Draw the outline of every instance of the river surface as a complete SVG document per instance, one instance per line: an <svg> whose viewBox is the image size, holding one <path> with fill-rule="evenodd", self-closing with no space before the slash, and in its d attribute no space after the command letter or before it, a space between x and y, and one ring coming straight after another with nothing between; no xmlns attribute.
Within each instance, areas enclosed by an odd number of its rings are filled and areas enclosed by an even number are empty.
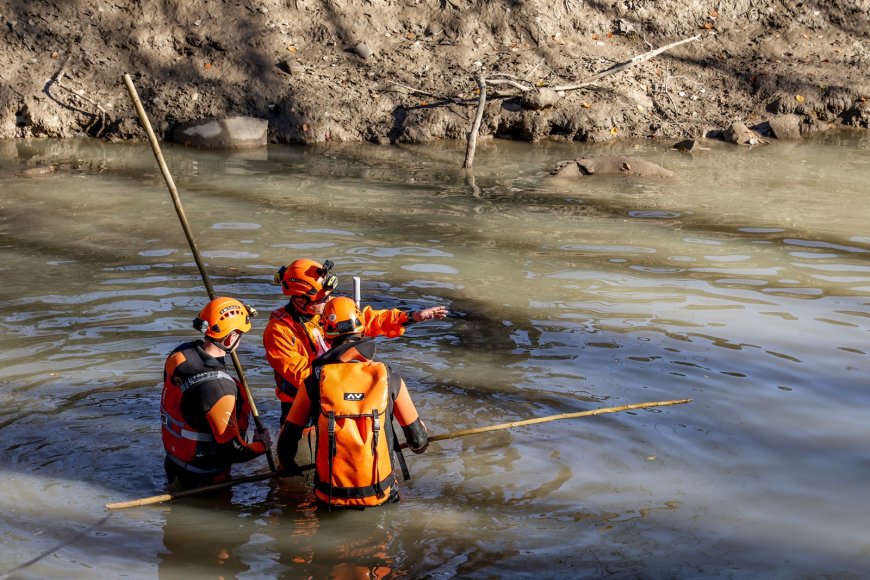
<svg viewBox="0 0 870 580"><path fill-rule="evenodd" d="M12 569L14 578L451 578L455 577L772 578L870 578L870 387L870 139L864 134L832 134L750 149L716 145L690 156L656 141L596 144L479 143L473 177L462 173L462 143L409 147L276 147L251 153L217 154L167 146L163 149L216 292L245 299L262 312L238 353L264 422L276 435L279 410L260 340L269 311L284 304L280 289L270 283L274 270L298 257L334 260L342 294L361 276L363 301L377 308L449 306L452 318L412 326L404 339L379 339L379 357L404 376L432 435L531 418L652 401L692 398L689 404L538 424L433 443L425 455L407 457L413 478L403 483L401 503L362 512L327 512L313 503L303 478L242 484L223 494L109 512L104 504L164 493L158 408L163 360L178 343L194 338L191 322L207 296L153 155L146 144L110 144L89 140L0 142L0 576ZM622 154L648 159L676 172L671 180L596 176L562 183L546 176L559 161L595 154ZM239 477L269 469L262 458L233 468ZM21 173L51 164L54 172L29 177Z"/></svg>

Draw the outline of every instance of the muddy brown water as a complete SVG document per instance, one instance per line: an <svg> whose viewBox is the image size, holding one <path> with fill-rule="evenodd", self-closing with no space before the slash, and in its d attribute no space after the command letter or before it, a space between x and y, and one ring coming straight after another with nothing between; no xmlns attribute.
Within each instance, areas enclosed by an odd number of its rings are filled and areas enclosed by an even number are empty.
<svg viewBox="0 0 870 580"><path fill-rule="evenodd" d="M715 146L690 157L653 142L606 145L481 143L473 179L462 175L462 144L403 147L346 146L305 149L287 147L234 155L164 149L217 292L245 298L263 313L239 353L265 423L275 431L279 411L259 341L266 316L283 298L269 282L275 269L299 256L334 259L344 293L354 275L361 276L363 301L378 308L449 305L455 317L412 327L406 338L380 341L380 357L403 375L432 434L594 408L690 397L688 405L537 425L437 443L424 455L408 457L412 475L398 505L358 512L325 512L312 503L304 480L245 484L223 495L118 511L101 524L106 503L159 494L164 488L158 414L162 362L173 346L194 336L189 324L206 295L150 150L143 144L107 144L85 140L0 143L0 448L0 575L50 551L14 578L211 578L312 577L351 574L367 577L866 577L870 572L870 508L864 498L870 477L867 426L870 312L870 141L863 135L832 134L750 150ZM545 177L560 160L601 153L643 157L676 172L674 180L600 178L560 184ZM238 476L267 469L262 459L236 468ZM54 170L28 177L21 171L49 164Z"/></svg>

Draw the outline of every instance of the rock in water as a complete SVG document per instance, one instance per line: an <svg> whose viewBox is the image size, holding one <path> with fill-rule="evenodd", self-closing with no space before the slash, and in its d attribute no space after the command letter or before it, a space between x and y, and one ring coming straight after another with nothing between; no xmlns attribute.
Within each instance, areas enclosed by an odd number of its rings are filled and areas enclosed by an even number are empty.
<svg viewBox="0 0 870 580"><path fill-rule="evenodd" d="M654 163L642 159L619 156L598 156L596 157L583 158L561 163L555 168L551 175L555 177L566 178L580 177L590 175L624 175L654 177L672 177L674 173Z"/></svg>
<svg viewBox="0 0 870 580"><path fill-rule="evenodd" d="M209 149L247 149L267 146L268 133L268 121L259 118L237 116L224 118L205 118L180 125L173 132L173 141L177 143L198 148Z"/></svg>
<svg viewBox="0 0 870 580"><path fill-rule="evenodd" d="M687 139L674 144L673 148L683 152L692 152L698 148L698 144L697 140L693 139Z"/></svg>

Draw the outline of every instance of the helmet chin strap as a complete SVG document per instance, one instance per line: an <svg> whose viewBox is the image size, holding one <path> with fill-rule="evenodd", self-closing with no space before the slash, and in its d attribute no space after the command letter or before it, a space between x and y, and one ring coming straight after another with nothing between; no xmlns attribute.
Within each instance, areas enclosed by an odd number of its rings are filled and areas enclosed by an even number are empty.
<svg viewBox="0 0 870 580"><path fill-rule="evenodd" d="M241 339L241 334L237 335L236 333L232 333L221 340L217 340L210 337L205 337L209 342L219 349L228 354L235 350L239 344ZM234 336L238 336L229 347L225 343L227 339Z"/></svg>
<svg viewBox="0 0 870 580"><path fill-rule="evenodd" d="M317 313L312 313L309 309L312 303L311 299L306 296L295 296L291 298L290 303L294 310L304 316L311 317Z"/></svg>

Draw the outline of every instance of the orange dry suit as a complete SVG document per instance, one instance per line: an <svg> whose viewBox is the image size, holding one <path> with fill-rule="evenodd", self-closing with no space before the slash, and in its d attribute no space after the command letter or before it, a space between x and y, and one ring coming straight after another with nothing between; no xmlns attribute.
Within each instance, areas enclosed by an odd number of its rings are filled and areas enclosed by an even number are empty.
<svg viewBox="0 0 870 580"><path fill-rule="evenodd" d="M415 453L422 453L428 445L428 435L401 377L391 372L387 365L372 360L376 345L371 338L349 338L314 362L313 371L296 397L279 437L277 452L283 467L289 467L291 472L298 469L294 459L302 431L310 416L315 417L316 439L314 488L316 499L331 506L366 507L398 500L398 485L394 473L393 454L399 450L392 422L394 416L402 427L409 446Z"/></svg>
<svg viewBox="0 0 870 580"><path fill-rule="evenodd" d="M230 375L223 358L217 359L202 351L202 340L179 345L167 359L164 371L164 383L161 401L162 440L166 453L165 470L170 484L177 480L179 486L187 488L219 482L229 478L230 464L248 461L266 452L263 442L248 443L245 438L250 410L249 402L242 395L237 381Z"/></svg>
<svg viewBox="0 0 870 580"><path fill-rule="evenodd" d="M329 346L322 334L319 322L319 315L312 316L298 311L289 302L287 305L272 312L263 334L263 342L267 360L274 371L276 383L276 395L282 403L282 422L299 389L311 373L312 362L327 351ZM412 323L411 313L396 309L386 310L374 310L368 306L361 312L366 336L386 336L390 338L401 336L408 324Z"/></svg>

